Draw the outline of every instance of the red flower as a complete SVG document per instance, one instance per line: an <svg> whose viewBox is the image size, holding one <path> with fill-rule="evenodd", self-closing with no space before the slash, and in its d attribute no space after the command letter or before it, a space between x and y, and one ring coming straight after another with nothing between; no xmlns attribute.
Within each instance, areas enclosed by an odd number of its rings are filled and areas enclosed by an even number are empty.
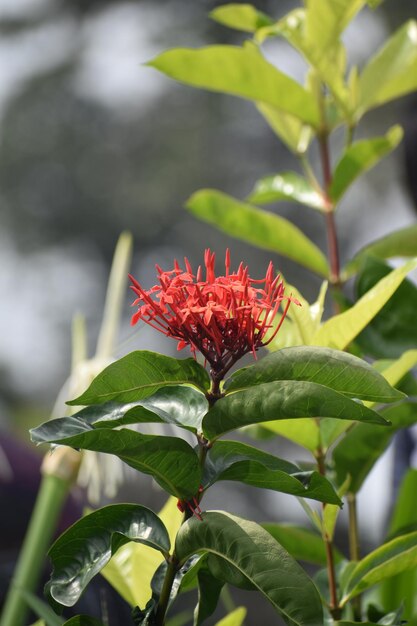
<svg viewBox="0 0 417 626"><path fill-rule="evenodd" d="M131 275L132 288L138 297L132 304L140 306L132 318L132 325L142 320L166 335L177 340L179 350L189 345L194 354L198 350L210 365L216 378L223 375L240 357L249 352L255 353L260 347L268 344L275 337L283 322L291 301L299 303L292 298L284 296L284 286L279 276L276 276L271 262L263 280L250 279L247 268L241 263L236 273L230 273L230 253L226 250L225 267L225 276L215 276L215 254L206 249L205 256L206 277L204 281L200 266L195 276L187 258L184 271L175 260L174 269L166 272L157 266L159 283L146 292ZM278 323L273 323L282 301L287 301Z"/></svg>

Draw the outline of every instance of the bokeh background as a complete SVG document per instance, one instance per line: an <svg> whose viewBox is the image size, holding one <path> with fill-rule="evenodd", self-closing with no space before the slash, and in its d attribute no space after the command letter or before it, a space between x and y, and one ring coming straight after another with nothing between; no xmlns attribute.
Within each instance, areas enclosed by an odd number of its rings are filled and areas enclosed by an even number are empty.
<svg viewBox="0 0 417 626"><path fill-rule="evenodd" d="M244 36L212 22L206 14L221 2L205 0L0 0L0 432L10 446L18 446L22 469L28 457L37 453L28 442L27 428L47 418L70 369L71 320L77 310L86 315L91 353L95 347L113 250L120 231L129 230L134 238L133 274L146 286L152 286L155 262L169 268L173 258L187 256L198 265L207 246L217 251L220 264L226 246L231 247L233 263L248 262L252 275L262 275L271 255L229 238L190 216L183 207L187 198L200 187L214 187L244 199L259 176L298 166L273 134L251 104L235 98L199 91L177 84L144 64L166 48L242 42ZM406 138L400 148L348 192L337 218L343 261L368 241L415 222L417 117L415 101L411 96L368 115L361 124L359 137L384 133L395 121L405 125ZM386 0L377 11L364 10L346 32L345 40L352 63L362 65L388 35L406 19L417 16L415 0ZM242 492L230 484L219 490L217 506L221 506L226 493L231 510L259 519L297 517L297 509L289 498ZM381 534L389 501L374 485L390 484L391 464L386 459L368 483L363 518L365 536L371 543ZM131 327L128 293L116 357L140 347L175 355L175 346L147 327ZM283 202L275 209L298 224L309 236L325 248L323 217ZM265 43L266 56L293 77L303 80L304 62L283 42L277 40ZM315 298L320 284L306 271L276 256L273 263L310 299ZM35 477L15 500L15 518L8 525L16 534L11 550L16 551L36 484ZM292 0L257 0L256 7L278 17L298 4ZM0 468L3 481L12 480L12 467L2 448ZM297 459L297 451L288 444L280 451ZM138 492L130 477L127 494ZM335 135L334 154L343 140ZM371 524L366 512L373 511Z"/></svg>

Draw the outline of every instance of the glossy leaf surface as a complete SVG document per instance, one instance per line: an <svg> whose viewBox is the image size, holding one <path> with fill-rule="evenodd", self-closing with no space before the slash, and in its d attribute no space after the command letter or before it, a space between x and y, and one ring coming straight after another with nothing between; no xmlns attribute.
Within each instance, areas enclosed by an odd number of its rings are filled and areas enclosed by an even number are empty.
<svg viewBox="0 0 417 626"><path fill-rule="evenodd" d="M88 583L102 569L119 547L130 540L144 543L165 554L170 550L170 543L167 531L155 513L143 506L126 504L117 504L102 508L82 518L61 535L48 552L54 566L51 578L47 586L48 592L55 601L65 606L73 606L78 600Z"/></svg>
<svg viewBox="0 0 417 626"><path fill-rule="evenodd" d="M50 421L31 431L32 440L37 443L52 443L70 446L77 449L83 449L113 454L135 469L146 474L150 474L167 492L181 499L190 498L197 492L200 482L200 472L198 458L191 446L181 439L176 437L145 435L126 429L117 430L105 429L94 429L76 417L69 417Z"/></svg>
<svg viewBox="0 0 417 626"><path fill-rule="evenodd" d="M207 455L202 484L206 488L218 481L223 480L237 481L251 486L283 492L302 497L310 498L324 502L341 505L341 502L329 481L317 472L303 471L295 465L251 446L242 443L231 441L218 441L209 451Z"/></svg>
<svg viewBox="0 0 417 626"><path fill-rule="evenodd" d="M265 177L257 181L253 190L248 197L248 201L257 204L266 204L284 200L293 201L323 211L325 210L325 202L323 197L305 178L294 172L289 171L278 174Z"/></svg>
<svg viewBox="0 0 417 626"><path fill-rule="evenodd" d="M279 381L271 383L261 384L247 390L231 394L219 400L203 419L203 431L209 440L246 425L281 419L313 417L334 417L340 419L364 421L376 424L388 424L385 420L375 412L343 395L329 388L311 382L297 381Z"/></svg>
<svg viewBox="0 0 417 626"><path fill-rule="evenodd" d="M308 381L320 384L335 390L347 396L362 399L372 400L376 402L390 402L404 398L404 394L391 387L384 377L363 360L344 352L322 347L299 346L280 350L261 359L253 365L237 371L226 381L225 386L227 392L243 390L255 385L282 380Z"/></svg>
<svg viewBox="0 0 417 626"><path fill-rule="evenodd" d="M277 69L264 58L256 45L247 41L244 47L216 45L198 49L175 49L163 53L147 64L172 78L191 86L237 96L257 102L264 102L297 117L306 123L317 126L319 122L319 111L313 96L294 80Z"/></svg>
<svg viewBox="0 0 417 626"><path fill-rule="evenodd" d="M317 345L327 346L342 350L346 348L375 316L387 302L392 295L398 288L407 274L417 266L417 259L412 259L400 267L392 271L382 279L363 296L348 310L327 320L317 332L313 339L313 343Z"/></svg>
<svg viewBox="0 0 417 626"><path fill-rule="evenodd" d="M191 387L185 386L170 386L160 389L150 397L141 401L122 404L113 402L87 407L75 415L95 428L111 428L131 424L159 422L178 426L195 432L200 428L202 419L208 408L208 403L204 394Z"/></svg>
<svg viewBox="0 0 417 626"><path fill-rule="evenodd" d="M209 14L212 19L225 26L242 31L249 32L256 32L256 30L272 23L272 19L262 12L258 10L251 4L238 4L230 3L216 8Z"/></svg>
<svg viewBox="0 0 417 626"><path fill-rule="evenodd" d="M394 575L409 570L417 565L417 532L413 532L399 537L381 546L366 556L365 558L358 562L351 572L342 589L343 596L341 602L342 606L350 599L372 586Z"/></svg>
<svg viewBox="0 0 417 626"><path fill-rule="evenodd" d="M193 194L186 204L187 208L196 216L232 236L257 246L280 254L324 276L328 274L328 264L323 254L317 246L312 242L295 226L287 220L274 214L236 200L228 195L212 189L204 189Z"/></svg>
<svg viewBox="0 0 417 626"><path fill-rule="evenodd" d="M209 377L205 369L192 358L179 360L146 350L132 352L104 369L94 380L89 387L82 395L67 404L78 406L99 404L111 401L124 402L133 402L141 400L153 394L162 387L168 385L190 384L204 392L210 387Z"/></svg>
<svg viewBox="0 0 417 626"><path fill-rule="evenodd" d="M321 535L314 531L302 527L284 523L263 523L262 526L284 547L295 559L321 566L326 566L326 552L324 543ZM334 557L336 563L344 559L342 555L334 546Z"/></svg>
<svg viewBox="0 0 417 626"><path fill-rule="evenodd" d="M384 157L392 151L401 141L403 134L401 127L395 126L389 130L385 136L355 142L347 148L336 166L330 188L330 196L335 204L339 201L350 185L362 174L370 169Z"/></svg>
<svg viewBox="0 0 417 626"><path fill-rule="evenodd" d="M392 425L385 429L380 429L364 424L357 424L345 436L334 449L333 454L338 483L342 484L349 474L351 481L348 490L355 494L361 487L364 481L379 458L388 445L397 430L411 425L417 422L417 404L409 401L397 406L384 409L382 415L390 420Z"/></svg>
<svg viewBox="0 0 417 626"><path fill-rule="evenodd" d="M377 106L411 92L417 89L417 24L414 20L410 20L398 29L367 64L360 75L360 96L359 114Z"/></svg>
<svg viewBox="0 0 417 626"><path fill-rule="evenodd" d="M176 539L176 552L180 560L184 561L196 552L207 552L218 556L246 577L250 583L268 599L285 620L297 626L315 626L322 623L322 609L319 595L313 583L292 557L272 538L270 534L257 524L229 514L218 512L203 513L203 523L193 518L189 520L181 527Z"/></svg>
<svg viewBox="0 0 417 626"><path fill-rule="evenodd" d="M411 225L399 230L391 233L369 244L359 251L346 265L343 270L344 277L347 278L358 272L362 266L365 258L369 256L381 259L388 259L398 257L413 257L417 256L417 225Z"/></svg>

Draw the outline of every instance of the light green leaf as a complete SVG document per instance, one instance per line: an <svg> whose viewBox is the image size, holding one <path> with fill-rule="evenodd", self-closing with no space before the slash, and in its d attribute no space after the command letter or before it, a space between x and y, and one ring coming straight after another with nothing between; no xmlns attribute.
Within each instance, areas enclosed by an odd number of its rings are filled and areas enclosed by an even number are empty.
<svg viewBox="0 0 417 626"><path fill-rule="evenodd" d="M389 259L397 257L413 257L417 255L417 225L411 225L403 229L391 233L369 244L362 249L347 263L342 272L343 280L347 279L358 272L362 265L366 257L371 256L381 259Z"/></svg>
<svg viewBox="0 0 417 626"><path fill-rule="evenodd" d="M260 384L246 390L230 394L219 400L203 419L203 432L210 441L234 429L252 424L281 419L289 419L311 417L333 417L340 419L355 420L379 424L388 424L385 420L372 410L331 389L315 383L300 381L278 381L269 383Z"/></svg>
<svg viewBox="0 0 417 626"><path fill-rule="evenodd" d="M320 441L320 431L316 420L309 418L300 418L295 420L291 419L267 422L261 424L262 427L267 429L274 433L292 441L313 453L318 449Z"/></svg>
<svg viewBox="0 0 417 626"><path fill-rule="evenodd" d="M361 94L359 107L357 113L358 118L368 110L411 92L417 89L417 24L414 20L410 20L400 27L368 63L363 70L360 77L360 90Z"/></svg>
<svg viewBox="0 0 417 626"><path fill-rule="evenodd" d="M402 356L397 360L388 362L383 368L379 370L382 376L388 381L390 385L395 385L400 382L405 375L417 364L417 350L408 350L402 354Z"/></svg>
<svg viewBox="0 0 417 626"><path fill-rule="evenodd" d="M306 179L294 172L289 171L278 174L265 177L257 181L253 190L247 199L254 204L265 204L272 203L283 200L291 200L321 211L325 211L326 205L324 198Z"/></svg>
<svg viewBox="0 0 417 626"><path fill-rule="evenodd" d="M248 204L236 200L227 194L211 189L204 189L194 193L187 202L186 206L193 214L232 236L257 246L280 254L298 263L323 276L328 276L328 264L325 257L319 248L312 242L295 226L287 220L272 213L264 211Z"/></svg>
<svg viewBox="0 0 417 626"><path fill-rule="evenodd" d="M205 490L216 482L223 480L237 481L252 486L277 491L341 506L341 501L328 480L315 471L304 471L295 465L272 455L242 443L231 441L220 441L208 451L202 481Z"/></svg>
<svg viewBox="0 0 417 626"><path fill-rule="evenodd" d="M247 611L245 607L238 607L230 613L224 618L217 622L215 626L242 626L246 617Z"/></svg>
<svg viewBox="0 0 417 626"><path fill-rule="evenodd" d="M129 541L141 542L165 554L169 553L170 543L167 531L155 513L143 506L130 504L117 504L102 508L84 517L64 532L54 544L48 553L52 561L53 571L47 587L48 592L55 601L65 606L73 606L78 600L88 583L106 564L119 547Z"/></svg>
<svg viewBox="0 0 417 626"><path fill-rule="evenodd" d="M334 534L338 517L341 511L341 507L337 506L333 504L326 504L323 510L323 527L325 535L332 541L334 537ZM338 490L338 495L341 499L346 495L350 482L350 477L348 476L344 483Z"/></svg>
<svg viewBox="0 0 417 626"><path fill-rule="evenodd" d="M260 384L269 383L281 380L308 381L320 384L350 397L378 402L391 402L405 398L403 393L393 388L384 377L365 361L347 353L322 347L298 346L280 350L261 359L254 364L236 371L231 377L226 380L224 387L227 393L244 390Z"/></svg>
<svg viewBox="0 0 417 626"><path fill-rule="evenodd" d="M216 8L208 14L215 21L231 28L246 32L255 32L260 28L272 24L272 19L262 12L258 10L251 4L237 4L231 3Z"/></svg>
<svg viewBox="0 0 417 626"><path fill-rule="evenodd" d="M371 168L394 149L400 142L403 136L403 132L401 127L397 125L391 128L385 136L355 142L347 148L336 166L330 188L330 197L335 203L339 202L341 198L351 184L362 174Z"/></svg>
<svg viewBox="0 0 417 626"><path fill-rule="evenodd" d="M354 597L370 587L397 574L408 570L417 566L417 531L409 534L401 536L381 546L369 554L357 564L350 574L342 589L342 598L340 603L343 607L348 600Z"/></svg>
<svg viewBox="0 0 417 626"><path fill-rule="evenodd" d="M177 437L146 435L127 429L114 430L108 429L94 429L75 416L51 420L31 431L32 441L38 443L51 443L70 446L76 449L83 449L113 454L138 471L149 474L169 493L181 499L188 499L197 493L200 482L200 473L198 457L191 446L183 440Z"/></svg>
<svg viewBox="0 0 417 626"><path fill-rule="evenodd" d="M298 118L304 122L313 126L319 126L319 111L313 96L291 78L278 70L262 56L257 46L247 41L244 47L222 45L210 46L199 49L175 49L163 53L148 64L169 76L186 84L197 87L238 96L257 102L262 102L273 106Z"/></svg>
<svg viewBox="0 0 417 626"><path fill-rule="evenodd" d="M196 387L204 393L210 387L210 380L206 370L193 359L177 359L148 351L144 350L133 352L123 357L103 370L93 381L90 386L82 395L67 403L78 406L96 404L100 404L111 401L126 402L133 402L141 400L153 394L162 387L169 385L189 384Z"/></svg>
<svg viewBox="0 0 417 626"><path fill-rule="evenodd" d="M417 267L417 259L412 259L400 267L394 270L387 276L382 279L348 310L331 318L322 325L313 339L314 344L322 346L327 346L341 350L345 349L366 326L381 309L402 282L407 274Z"/></svg>
<svg viewBox="0 0 417 626"><path fill-rule="evenodd" d="M203 523L193 518L183 524L177 536L176 545L176 553L182 563L195 553L206 552L222 559L228 567L246 578L248 582L264 595L281 615L294 626L316 626L322 623L322 610L320 597L315 586L303 570L289 554L272 538L270 534L257 524L223 512L209 512L203 514Z"/></svg>
<svg viewBox="0 0 417 626"><path fill-rule="evenodd" d="M307 150L313 137L313 133L311 127L305 124L296 117L287 113L285 113L273 106L258 102L256 105L258 110L263 116L273 131L286 145L291 151L298 155L303 155Z"/></svg>
<svg viewBox="0 0 417 626"><path fill-rule="evenodd" d="M295 559L325 567L327 563L325 545L320 534L312 530L286 523L263 523L262 525ZM333 555L336 563L342 561L344 557L335 547Z"/></svg>
<svg viewBox="0 0 417 626"><path fill-rule="evenodd" d="M355 16L365 4L365 0L321 0L318 2L315 0L305 0L306 7L305 32L306 40L314 46L324 52L328 48L336 43L342 33Z"/></svg>

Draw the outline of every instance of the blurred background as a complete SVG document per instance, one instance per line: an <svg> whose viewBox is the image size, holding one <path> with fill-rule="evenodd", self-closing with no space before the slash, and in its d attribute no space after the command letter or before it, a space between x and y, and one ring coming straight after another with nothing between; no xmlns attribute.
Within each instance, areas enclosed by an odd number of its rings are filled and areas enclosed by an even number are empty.
<svg viewBox="0 0 417 626"><path fill-rule="evenodd" d="M95 347L113 250L120 231L129 230L134 238L133 274L146 288L154 285L155 262L168 269L174 257L188 256L197 266L207 245L217 252L220 267L226 246L231 248L233 265L244 259L254 276L262 275L272 255L230 239L188 215L183 206L190 194L202 187L214 187L244 199L259 176L299 167L249 102L184 87L144 65L165 48L241 42L245 36L211 22L206 13L223 2L204 0L115 0L0 0L0 434L21 453L22 492L16 495L16 520L10 522L17 547L37 484L27 459L39 453L29 443L27 428L46 420L70 369L71 319L78 310L87 317L91 354ZM347 195L337 216L342 262L368 241L415 222L416 105L411 97L379 109L362 121L358 136L381 134L397 121L405 126L406 139L397 151L357 183ZM377 11L364 10L346 32L345 40L352 63L362 65L392 31L408 18L417 17L415 0L386 0ZM286 519L298 515L290 498L242 493L226 484L206 506L220 506L225 493L234 512L264 520L274 515ZM129 327L131 295L127 294L123 321L116 357L141 347L175 355L176 346L147 327ZM283 41L273 40L264 44L265 55L291 76L302 81L305 68L300 58ZM283 202L276 209L296 223L325 250L322 216ZM276 256L273 263L309 300L316 297L320 281L290 262ZM382 532L387 503L380 503L379 493L371 484L364 497L374 514L372 525L363 520L370 542ZM295 1L257 0L256 7L278 17L298 5ZM4 483L12 477L12 469L3 445L0 467ZM379 480L390 481L390 463L379 469ZM296 447L281 444L282 455L297 457ZM335 153L342 142L336 134Z"/></svg>

